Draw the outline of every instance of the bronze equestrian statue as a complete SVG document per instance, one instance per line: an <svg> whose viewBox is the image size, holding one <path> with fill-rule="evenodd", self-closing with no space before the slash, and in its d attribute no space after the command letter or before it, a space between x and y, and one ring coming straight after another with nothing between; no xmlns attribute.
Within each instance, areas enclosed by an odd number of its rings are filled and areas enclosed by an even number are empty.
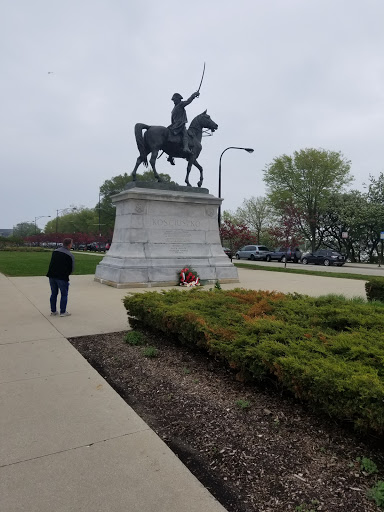
<svg viewBox="0 0 384 512"><path fill-rule="evenodd" d="M185 107L191 103L195 98L199 96L198 90L190 96L186 101L182 101L182 97L179 93L175 93L172 97L175 106L172 111L171 118L172 123L169 127L157 126L151 126L141 123L135 124L135 135L138 148L140 155L137 160L132 175L133 181L135 181L138 167L142 162L147 168L148 164L147 157L150 152L151 154L150 163L155 176L158 182L162 181L156 170L156 161L160 150L169 156L168 160L174 165L173 158L185 158L188 162L185 183L190 187L189 176L192 165L198 168L200 172L200 179L197 186L201 187L203 182L203 167L196 161L202 149L201 141L204 127L212 132L218 129L218 126L209 116L206 111L195 117L187 130L185 126L187 122ZM143 137L143 130L146 130Z"/></svg>

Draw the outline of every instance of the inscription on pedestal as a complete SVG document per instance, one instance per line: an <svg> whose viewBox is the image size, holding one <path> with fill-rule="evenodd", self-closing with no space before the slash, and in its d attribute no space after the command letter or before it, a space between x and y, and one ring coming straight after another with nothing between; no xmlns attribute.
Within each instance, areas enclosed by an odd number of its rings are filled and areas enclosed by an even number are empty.
<svg viewBox="0 0 384 512"><path fill-rule="evenodd" d="M152 218L150 220L151 227L165 228L182 229L203 229L203 226L201 220L195 219L184 218L174 217L158 217Z"/></svg>
<svg viewBox="0 0 384 512"><path fill-rule="evenodd" d="M189 251L187 246L180 244L169 244L169 247L171 254L178 255L182 254L183 255L187 255Z"/></svg>
<svg viewBox="0 0 384 512"><path fill-rule="evenodd" d="M165 231L163 235L164 237L164 242L165 242L169 244L175 244L186 243L190 242L190 238L187 233L186 233L182 231Z"/></svg>

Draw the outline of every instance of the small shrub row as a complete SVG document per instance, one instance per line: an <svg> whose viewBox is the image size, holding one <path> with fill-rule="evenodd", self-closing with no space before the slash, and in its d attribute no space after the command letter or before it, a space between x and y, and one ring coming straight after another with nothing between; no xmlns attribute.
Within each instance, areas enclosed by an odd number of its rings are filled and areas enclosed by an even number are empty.
<svg viewBox="0 0 384 512"><path fill-rule="evenodd" d="M380 277L370 278L365 284L365 288L368 301L379 301L384 302L384 278Z"/></svg>
<svg viewBox="0 0 384 512"><path fill-rule="evenodd" d="M0 248L1 251L12 252L51 252L53 251L42 247L24 247L10 246L6 246Z"/></svg>
<svg viewBox="0 0 384 512"><path fill-rule="evenodd" d="M384 432L384 304L376 302L368 303L361 300L350 300L336 296L311 297L293 294L238 289L234 290L192 290L186 293L175 290L160 293L152 292L129 295L123 300L129 316L134 318L136 322L148 328L177 336L182 343L205 348L208 352L238 372L240 377L261 380L273 378L296 396L307 401L333 417L353 422L358 428Z"/></svg>

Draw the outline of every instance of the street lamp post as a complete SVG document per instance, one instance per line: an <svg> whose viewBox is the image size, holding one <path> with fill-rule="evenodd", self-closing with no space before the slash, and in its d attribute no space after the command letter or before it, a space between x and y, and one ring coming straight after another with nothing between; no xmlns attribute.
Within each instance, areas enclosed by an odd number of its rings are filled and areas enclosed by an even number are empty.
<svg viewBox="0 0 384 512"><path fill-rule="evenodd" d="M101 194L99 189L99 198L98 213L99 229L99 237L101 237L101 229L100 225L101 215L100 196Z"/></svg>
<svg viewBox="0 0 384 512"><path fill-rule="evenodd" d="M48 218L52 217L50 215L48 216L39 216L35 217L35 222L34 220L35 228L35 236L37 233L37 225L36 223L38 219L48 217L46 218L50 217Z"/></svg>
<svg viewBox="0 0 384 512"><path fill-rule="evenodd" d="M106 211L102 208L101 207L101 193L99 190L99 196L98 207L96 208L98 211L98 224L94 224L94 225L98 225L99 237L100 239L102 235L101 232L101 226L107 225L105 223L101 223L101 210L102 210Z"/></svg>
<svg viewBox="0 0 384 512"><path fill-rule="evenodd" d="M218 193L218 197L221 198L221 163L222 157L225 152L230 149L237 149L246 151L249 153L253 153L254 149L250 148L238 147L227 147L221 154L219 162L219 182ZM218 208L218 226L220 230L221 218L221 203Z"/></svg>
<svg viewBox="0 0 384 512"><path fill-rule="evenodd" d="M57 209L56 220L56 235L58 232L58 219L59 213L64 212L62 211L70 210L74 211L78 209L75 207L69 207L67 208L61 209Z"/></svg>

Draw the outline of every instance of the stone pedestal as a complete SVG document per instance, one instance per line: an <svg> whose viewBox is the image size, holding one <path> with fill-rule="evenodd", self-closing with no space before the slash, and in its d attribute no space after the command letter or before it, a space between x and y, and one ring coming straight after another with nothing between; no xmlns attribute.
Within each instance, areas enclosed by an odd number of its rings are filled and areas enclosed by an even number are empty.
<svg viewBox="0 0 384 512"><path fill-rule="evenodd" d="M214 283L218 280L222 283L238 282L237 270L223 251L220 241L217 220L218 206L222 200L210 195L206 189L139 182L133 182L128 185L126 190L114 196L112 200L116 207L116 217L113 239L110 249L96 269L95 280L117 288L163 286L178 284L178 274L183 267L192 267L203 281Z"/></svg>

